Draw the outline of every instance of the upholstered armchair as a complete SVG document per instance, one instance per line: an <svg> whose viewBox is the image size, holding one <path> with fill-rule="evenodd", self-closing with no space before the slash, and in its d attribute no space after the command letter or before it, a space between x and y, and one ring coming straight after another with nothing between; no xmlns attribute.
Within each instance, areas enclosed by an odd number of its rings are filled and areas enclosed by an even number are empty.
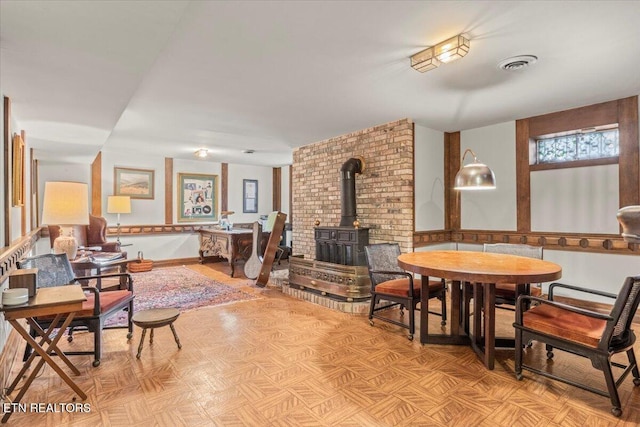
<svg viewBox="0 0 640 427"><path fill-rule="evenodd" d="M89 225L76 225L72 226L73 230L73 235L76 239L79 247L101 247L100 251L109 252L120 252L120 242L108 242L106 238L107 222L105 218L97 216L89 215ZM55 240L61 233L61 227L56 225L49 225L48 227L50 240L52 248Z"/></svg>

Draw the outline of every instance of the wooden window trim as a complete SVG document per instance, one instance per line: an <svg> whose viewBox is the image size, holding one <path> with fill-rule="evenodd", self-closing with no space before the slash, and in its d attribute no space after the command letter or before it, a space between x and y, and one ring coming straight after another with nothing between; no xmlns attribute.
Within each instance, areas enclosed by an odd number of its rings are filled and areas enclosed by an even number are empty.
<svg viewBox="0 0 640 427"><path fill-rule="evenodd" d="M626 98L574 109L537 116L516 121L516 156L517 206L517 232L531 232L530 183L530 173L534 170L529 163L529 144L535 137L573 130L618 123L620 152L618 160L619 170L619 203L620 207L640 204L640 154L638 124L638 96ZM563 167L567 167L567 163L563 163Z"/></svg>

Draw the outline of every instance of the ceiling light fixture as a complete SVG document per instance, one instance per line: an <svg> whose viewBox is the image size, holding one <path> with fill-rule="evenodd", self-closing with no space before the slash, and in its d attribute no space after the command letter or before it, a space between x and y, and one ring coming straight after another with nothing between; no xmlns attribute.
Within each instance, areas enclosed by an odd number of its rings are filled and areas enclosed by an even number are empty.
<svg viewBox="0 0 640 427"><path fill-rule="evenodd" d="M203 148L202 148L200 149L199 149L194 153L196 157L201 158L206 158L208 155L208 150Z"/></svg>
<svg viewBox="0 0 640 427"><path fill-rule="evenodd" d="M467 54L470 48L470 42L468 38L462 35L457 35L434 46L426 49L412 56L411 57L411 67L420 72L425 72L436 68L442 63L448 63L461 58Z"/></svg>
<svg viewBox="0 0 640 427"><path fill-rule="evenodd" d="M476 155L471 149L466 149L462 157L462 166L456 175L454 181L454 190L491 190L496 188L495 180L495 176L492 170L486 165L478 162ZM471 153L474 158L473 162L467 165L464 165L464 160L467 153Z"/></svg>

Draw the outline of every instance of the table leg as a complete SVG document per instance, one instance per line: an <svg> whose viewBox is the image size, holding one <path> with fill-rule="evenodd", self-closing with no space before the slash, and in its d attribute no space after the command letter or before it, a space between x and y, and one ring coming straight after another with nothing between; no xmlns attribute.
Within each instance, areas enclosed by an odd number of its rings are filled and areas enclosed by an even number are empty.
<svg viewBox="0 0 640 427"><path fill-rule="evenodd" d="M180 348L182 347L178 337L177 333L173 324L172 322L170 325L169 325L174 336L175 341L178 347L178 349L182 349Z"/></svg>
<svg viewBox="0 0 640 427"><path fill-rule="evenodd" d="M484 352L484 363L487 368L491 370L494 370L495 354L495 284L488 284L483 284L484 290Z"/></svg>
<svg viewBox="0 0 640 427"><path fill-rule="evenodd" d="M17 386L21 378L25 375L31 364L35 358L37 353L36 354L33 350L28 359L24 363L22 368L15 378L11 385L9 387L6 392L7 395L11 394ZM59 322L63 314L58 314L54 319L49 327L46 332L39 334L41 338L39 344L41 347L45 342L45 334L50 335L55 327Z"/></svg>
<svg viewBox="0 0 640 427"><path fill-rule="evenodd" d="M456 336L459 335L460 326L461 322L461 314L459 309L461 302L461 281L452 281L451 288L451 299L450 322L451 334Z"/></svg>
<svg viewBox="0 0 640 427"><path fill-rule="evenodd" d="M144 339L146 334L147 328L143 328L141 337L139 345L138 350L136 357L137 358L139 359L141 356L141 352L143 347Z"/></svg>
<svg viewBox="0 0 640 427"><path fill-rule="evenodd" d="M37 364L35 368L31 373L14 399L13 403L19 403L45 362L79 395L83 401L88 397L59 366L55 362L50 355L53 350L57 348L57 344L63 334L59 332L54 339L50 341L48 346L45 350L28 332L17 320L13 319L8 321L20 335L31 345L35 352L41 356L41 360ZM74 313L70 313L65 320L60 329L65 331L74 317ZM7 412L0 421L5 424L13 412Z"/></svg>
<svg viewBox="0 0 640 427"><path fill-rule="evenodd" d="M58 347L53 345L50 336L53 331L59 320L54 320L46 332L38 325L36 321L29 317L27 320L30 326L35 329L38 334L42 337L41 344L45 342L49 343L51 349L54 350L61 360L72 370L75 375L80 375L80 372L75 366L68 358ZM31 355L35 357L35 353Z"/></svg>
<svg viewBox="0 0 640 427"><path fill-rule="evenodd" d="M478 346L481 346L482 328L482 320L483 316L482 309L482 303L483 299L482 294L482 284L478 283L473 283L473 315L474 319L473 324L473 337L472 341Z"/></svg>

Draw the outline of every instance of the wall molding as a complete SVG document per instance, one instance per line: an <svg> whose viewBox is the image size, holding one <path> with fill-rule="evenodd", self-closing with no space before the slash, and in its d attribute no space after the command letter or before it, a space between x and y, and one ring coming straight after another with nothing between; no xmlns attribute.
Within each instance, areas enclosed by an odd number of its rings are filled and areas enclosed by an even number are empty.
<svg viewBox="0 0 640 427"><path fill-rule="evenodd" d="M598 253L606 253L622 255L640 255L640 244L626 243L621 236L616 234L593 234L571 233L541 232L525 232L494 230L434 230L432 231L420 231L414 232L413 237L414 248L444 243L467 243L471 244L500 243L528 244L535 246L541 246L545 249L552 250Z"/></svg>
<svg viewBox="0 0 640 427"><path fill-rule="evenodd" d="M41 228L39 228L34 230L8 247L2 252L0 254L0 283L7 279L10 273L17 268L17 261L24 257L28 253L31 251L41 234Z"/></svg>

